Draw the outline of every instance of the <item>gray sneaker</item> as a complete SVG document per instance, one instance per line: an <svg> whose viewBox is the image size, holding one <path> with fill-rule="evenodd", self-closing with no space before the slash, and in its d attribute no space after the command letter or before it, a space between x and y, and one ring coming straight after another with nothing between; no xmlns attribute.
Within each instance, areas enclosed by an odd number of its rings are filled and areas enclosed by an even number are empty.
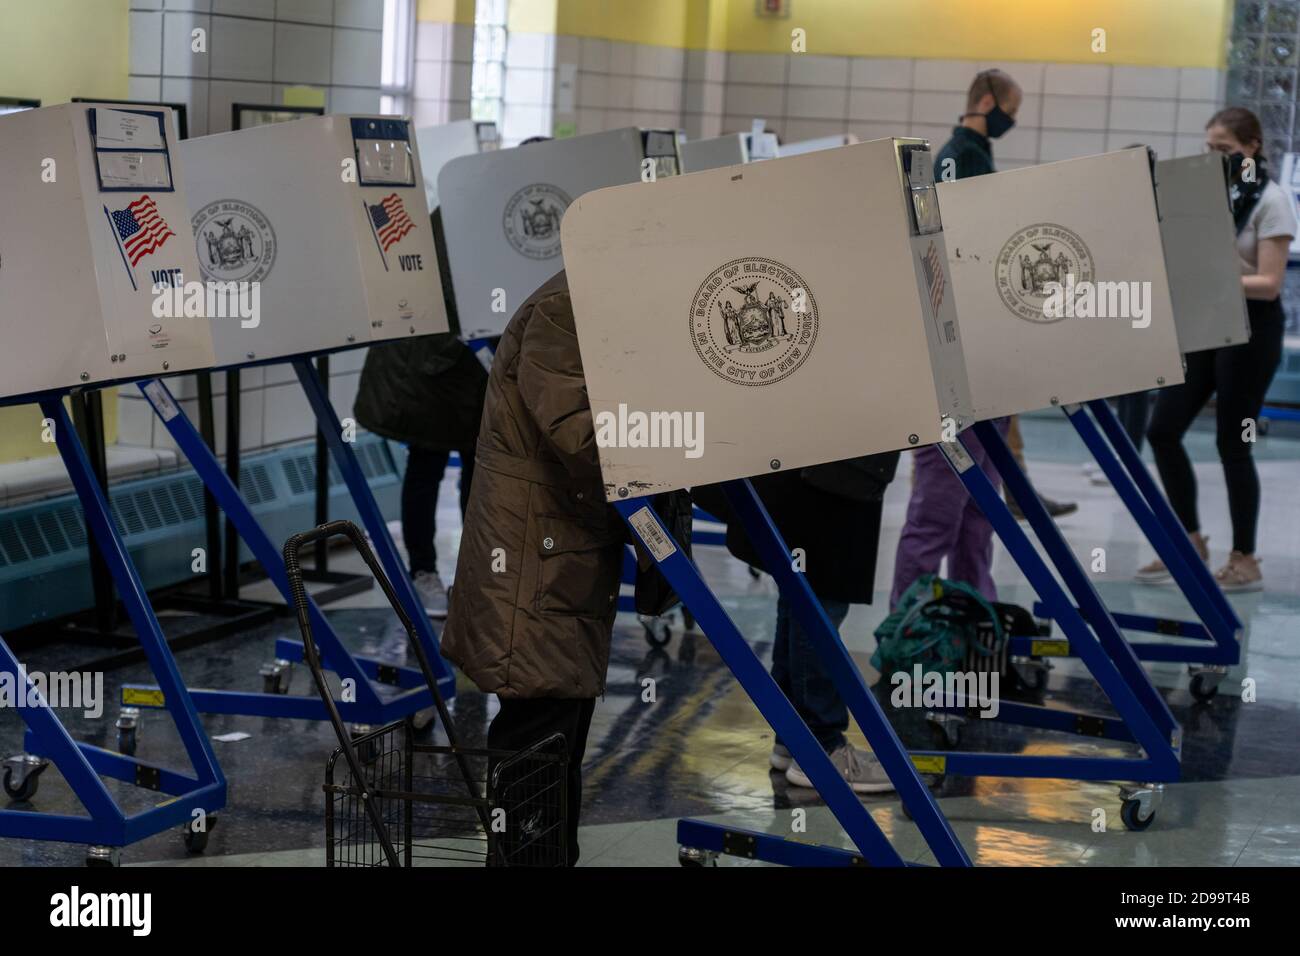
<svg viewBox="0 0 1300 956"><path fill-rule="evenodd" d="M829 755L833 764L856 793L878 793L892 791L894 787L873 752L856 749L846 742ZM786 772L786 779L793 786L809 788L815 786L801 769L796 761L792 761Z"/></svg>
<svg viewBox="0 0 1300 956"><path fill-rule="evenodd" d="M413 583L427 614L433 619L446 619L448 612L448 601L447 592L437 572L428 572L420 571L413 576Z"/></svg>

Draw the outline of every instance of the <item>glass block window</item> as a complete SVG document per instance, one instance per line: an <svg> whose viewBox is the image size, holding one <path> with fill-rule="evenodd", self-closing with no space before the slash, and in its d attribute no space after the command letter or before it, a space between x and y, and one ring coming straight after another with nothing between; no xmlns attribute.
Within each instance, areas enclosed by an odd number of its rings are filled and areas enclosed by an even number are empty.
<svg viewBox="0 0 1300 956"><path fill-rule="evenodd" d="M508 0L477 0L475 7L475 21L471 86L471 116L475 121L496 123L500 129L504 88Z"/></svg>
<svg viewBox="0 0 1300 956"><path fill-rule="evenodd" d="M1300 0L1236 0L1228 63L1227 104L1247 107L1259 115L1263 129L1265 153L1275 166L1283 153L1300 151L1300 132L1296 127L1297 71L1300 66Z"/></svg>

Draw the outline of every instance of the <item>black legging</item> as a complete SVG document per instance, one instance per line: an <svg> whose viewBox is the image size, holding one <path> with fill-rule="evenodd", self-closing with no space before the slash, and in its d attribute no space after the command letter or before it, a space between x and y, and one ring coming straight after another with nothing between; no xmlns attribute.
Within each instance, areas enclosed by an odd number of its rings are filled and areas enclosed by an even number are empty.
<svg viewBox="0 0 1300 956"><path fill-rule="evenodd" d="M1245 418L1257 423L1265 396L1281 358L1285 317L1279 300L1268 301L1248 300L1251 336L1247 344L1187 354L1185 383L1159 390L1148 434L1160 476L1171 505L1188 533L1200 531L1197 509L1197 488L1192 464L1182 444L1184 433L1216 392L1216 433L1218 453L1223 467L1233 534L1233 549L1246 554L1254 554L1260 501L1260 486L1252 455L1252 443L1243 439Z"/></svg>
<svg viewBox="0 0 1300 956"><path fill-rule="evenodd" d="M412 575L421 572L437 573L437 558L435 546L437 504L440 485L449 460L450 451L410 446L401 492L401 521L404 542L409 555L409 569ZM471 444L458 451L461 458L461 473L459 485L460 506L463 517L467 505L474 467L474 448Z"/></svg>

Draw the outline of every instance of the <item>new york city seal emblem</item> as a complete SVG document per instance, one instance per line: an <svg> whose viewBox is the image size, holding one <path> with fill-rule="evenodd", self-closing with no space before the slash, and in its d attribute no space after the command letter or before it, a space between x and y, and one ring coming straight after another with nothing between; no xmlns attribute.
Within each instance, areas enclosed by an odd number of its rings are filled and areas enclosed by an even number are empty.
<svg viewBox="0 0 1300 956"><path fill-rule="evenodd" d="M695 294L690 321L691 340L702 361L716 374L726 380L741 385L765 385L778 382L793 374L806 360L816 340L820 319L813 293L795 271L775 260L758 257L734 259L711 272Z"/></svg>
<svg viewBox="0 0 1300 956"><path fill-rule="evenodd" d="M505 210L503 223L506 236L511 245L524 256L539 260L553 258L561 252L560 222L571 201L570 197L557 187L539 182L520 189L510 198Z"/></svg>
<svg viewBox="0 0 1300 956"><path fill-rule="evenodd" d="M1049 284L1065 285L1067 275L1071 275L1076 286L1081 282L1092 283L1096 277L1092 253L1079 235L1066 227L1053 223L1037 223L1019 230L1010 237L999 252L995 265L995 279L1000 297L1008 309L1019 318L1039 324L1060 321L1061 316L1045 316L1044 303L1050 293Z"/></svg>

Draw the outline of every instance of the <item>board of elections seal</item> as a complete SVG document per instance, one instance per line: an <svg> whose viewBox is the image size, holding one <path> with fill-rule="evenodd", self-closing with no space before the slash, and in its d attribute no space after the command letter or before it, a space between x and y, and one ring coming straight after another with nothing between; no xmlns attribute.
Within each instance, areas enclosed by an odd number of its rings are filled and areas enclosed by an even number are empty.
<svg viewBox="0 0 1300 956"><path fill-rule="evenodd" d="M1018 230L1003 245L995 264L995 279L1000 297L1009 310L1018 317L1027 321L1043 324L1060 321L1063 316L1050 317L1045 314L1044 304L1050 293L1049 286L1054 283L1064 286L1068 274L1076 286L1081 282L1092 283L1096 277L1092 253L1077 232L1055 223L1037 223Z"/></svg>
<svg viewBox="0 0 1300 956"><path fill-rule="evenodd" d="M225 282L251 282L264 280L274 264L277 248L276 235L267 217L255 207L241 200L225 199L209 203L192 216L192 223L200 266L206 280Z"/></svg>
<svg viewBox="0 0 1300 956"><path fill-rule="evenodd" d="M714 270L701 284L692 304L689 331L698 356L715 374L732 383L755 386L771 384L789 377L804 363L815 342L820 321L813 293L795 271L774 259L748 257L733 260Z"/></svg>
<svg viewBox="0 0 1300 956"><path fill-rule="evenodd" d="M560 221L571 200L569 196L557 187L547 184L539 183L527 186L517 191L508 202L504 214L504 230L509 243L522 255L535 259L550 259L560 254Z"/></svg>

